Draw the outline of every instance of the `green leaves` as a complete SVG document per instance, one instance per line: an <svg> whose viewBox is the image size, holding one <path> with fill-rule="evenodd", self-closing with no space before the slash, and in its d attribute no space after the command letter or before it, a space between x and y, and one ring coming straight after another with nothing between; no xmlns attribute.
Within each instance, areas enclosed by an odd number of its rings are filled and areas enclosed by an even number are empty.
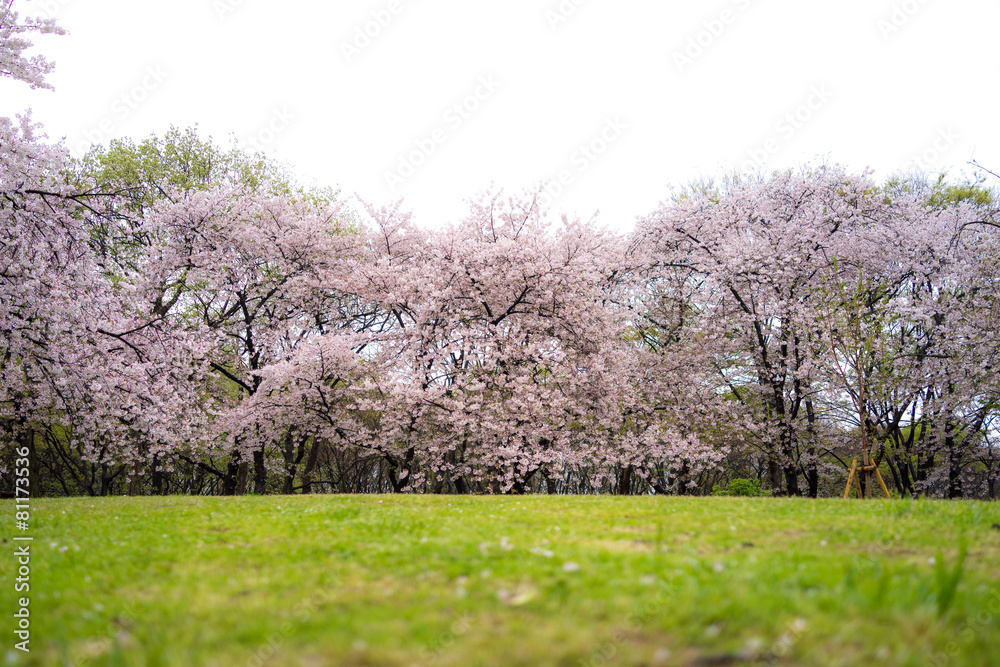
<svg viewBox="0 0 1000 667"><path fill-rule="evenodd" d="M749 496L749 497L770 495L768 491L761 489L759 480L738 478L729 481L728 486L726 490L722 490L718 484L713 487L712 495L721 496Z"/></svg>

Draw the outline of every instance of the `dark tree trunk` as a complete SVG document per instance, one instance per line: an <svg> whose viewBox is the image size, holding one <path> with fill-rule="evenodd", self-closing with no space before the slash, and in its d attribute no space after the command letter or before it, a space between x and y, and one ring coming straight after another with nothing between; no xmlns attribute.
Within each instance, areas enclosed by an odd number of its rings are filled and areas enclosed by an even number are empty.
<svg viewBox="0 0 1000 667"><path fill-rule="evenodd" d="M905 497L907 492L904 483L905 470L901 470L897 465L893 456L887 455L886 459L895 489L900 493L901 497Z"/></svg>
<svg viewBox="0 0 1000 667"><path fill-rule="evenodd" d="M314 438L306 460L306 465L302 473L302 480L303 484L302 489L303 494L312 494L312 479L317 463L321 447L324 446L323 441L319 438Z"/></svg>
<svg viewBox="0 0 1000 667"><path fill-rule="evenodd" d="M918 455L917 470L917 474L916 478L918 482L923 482L928 480L930 472L933 470L935 463L935 457L934 453L929 455Z"/></svg>
<svg viewBox="0 0 1000 667"><path fill-rule="evenodd" d="M816 499L818 496L819 475L817 466L814 460L811 461L806 471L806 478L808 486L808 497Z"/></svg>
<svg viewBox="0 0 1000 667"><path fill-rule="evenodd" d="M151 466L151 482L153 493L159 496L164 495L163 473L160 464L158 456L154 456Z"/></svg>
<svg viewBox="0 0 1000 667"><path fill-rule="evenodd" d="M801 496L801 493L798 482L798 467L794 465L790 465L783 468L787 495L792 496Z"/></svg>
<svg viewBox="0 0 1000 667"><path fill-rule="evenodd" d="M128 481L128 496L143 496L142 477L142 465L141 461L137 461L133 464L131 474Z"/></svg>
<svg viewBox="0 0 1000 667"><path fill-rule="evenodd" d="M633 468L630 464L626 466L623 466L619 473L618 480L618 486L617 491L618 495L630 495L631 493Z"/></svg>
<svg viewBox="0 0 1000 667"><path fill-rule="evenodd" d="M517 495L523 495L529 487L530 481L538 470L536 469L530 472L522 479L516 480L512 487L511 493Z"/></svg>
<svg viewBox="0 0 1000 667"><path fill-rule="evenodd" d="M238 495L243 495L246 493L248 477L249 477L249 462L241 462L238 467L235 493Z"/></svg>
<svg viewBox="0 0 1000 667"><path fill-rule="evenodd" d="M675 486L677 495L688 495L692 486L689 477L689 470L686 462L682 464L675 478Z"/></svg>
<svg viewBox="0 0 1000 667"><path fill-rule="evenodd" d="M961 455L955 442L954 436L950 434L946 438L946 445L948 453L949 476L947 497L950 499L958 499L964 497L964 491L961 476L962 467L961 464Z"/></svg>
<svg viewBox="0 0 1000 667"><path fill-rule="evenodd" d="M286 435L282 451L284 467L283 468L283 477L282 494L288 495L294 493L294 481L298 466L305 454L305 448L308 438L304 437L300 438L296 447L294 436L294 430L290 428Z"/></svg>
<svg viewBox="0 0 1000 667"><path fill-rule="evenodd" d="M782 486L781 469L777 461L773 456L768 456L767 463L769 483L772 491L772 495L782 495L783 491Z"/></svg>
<svg viewBox="0 0 1000 667"><path fill-rule="evenodd" d="M388 454L384 456L385 460L388 464L386 472L389 481L395 493L401 493L408 483L409 475L401 479L400 474L401 470L408 470L407 465L413 460L415 452L411 447L407 451L402 461Z"/></svg>
<svg viewBox="0 0 1000 667"><path fill-rule="evenodd" d="M794 456L795 435L790 424L782 424L780 438L780 450L782 453L783 462L782 469L785 485L785 495L792 496L801 496L798 479L799 472L797 463ZM784 417L784 405L780 405L780 414Z"/></svg>
<svg viewBox="0 0 1000 667"><path fill-rule="evenodd" d="M546 475L545 479L546 485L546 490L549 495L555 495L557 492L557 482L555 478L550 475Z"/></svg>
<svg viewBox="0 0 1000 667"><path fill-rule="evenodd" d="M253 451L254 473L254 493L258 495L264 495L267 491L267 473L265 463L265 458L263 448Z"/></svg>
<svg viewBox="0 0 1000 667"><path fill-rule="evenodd" d="M808 461L805 470L805 476L808 488L808 497L813 498L818 498L819 475L818 468L818 457L816 449L817 436L815 428L816 416L812 400L807 398L804 402L806 407L808 438L808 447L807 451Z"/></svg>
<svg viewBox="0 0 1000 667"><path fill-rule="evenodd" d="M222 492L224 496L231 496L236 495L236 489L239 465L235 460L231 459L227 466L226 473L222 481Z"/></svg>

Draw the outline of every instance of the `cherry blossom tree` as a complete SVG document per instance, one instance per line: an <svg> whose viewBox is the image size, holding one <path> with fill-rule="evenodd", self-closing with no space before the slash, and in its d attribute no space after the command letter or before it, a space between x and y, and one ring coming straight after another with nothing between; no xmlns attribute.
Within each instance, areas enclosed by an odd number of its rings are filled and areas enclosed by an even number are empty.
<svg viewBox="0 0 1000 667"><path fill-rule="evenodd" d="M996 238L989 226L976 226L976 233L964 235L971 224L995 215L989 198L973 202L981 191L970 191L955 197L966 186L920 187L890 183L886 190L893 209L876 225L863 227L839 262L825 276L819 328L830 346L824 365L833 384L847 394L854 412L850 421L858 428L865 449L875 445L878 460L885 460L899 494L910 495L939 486L947 496L961 496L962 477L972 461L995 402L990 372L997 350L995 335L983 319L993 312L995 264L982 261L995 253ZM943 470L948 470L944 484L937 479ZM937 465L943 456L946 466Z"/></svg>
<svg viewBox="0 0 1000 667"><path fill-rule="evenodd" d="M983 366L972 351L952 348L956 342L971 340L972 330L961 328L988 311L989 278L976 288L973 275L991 275L985 263L969 261L972 256L990 256L982 230L974 248L952 242L959 231L989 212L908 192L891 192L863 176L851 176L838 167L822 167L687 192L664 205L639 226L636 243L652 252L652 265L662 267L658 280L673 279L671 317L661 315L652 323L657 336L676 337L683 321L703 343L703 367L714 366L730 392L754 419L757 445L767 459L771 489L799 494L799 475L804 472L811 496L816 494L819 455L833 453L816 438L824 421L858 429L858 453L888 438L930 436L932 422L945 430L923 456L941 447L956 454L969 451L968 443L956 443L956 434L980 433L989 401L974 397L986 378L971 370ZM941 372L951 379L931 379Z"/></svg>
<svg viewBox="0 0 1000 667"><path fill-rule="evenodd" d="M243 398L255 392L260 368L283 355L282 347L291 345L328 319L326 296L303 286L316 277L319 265L337 259L330 239L344 231L334 191L298 188L284 169L263 157L234 147L227 150L199 137L196 128L170 129L162 138L153 136L139 143L116 139L107 147L94 147L75 167L77 188L92 183L100 194L101 214L86 217L91 244L103 267L117 276L126 276L158 316L170 322L175 329L197 337L206 350L205 365L217 377L204 395L229 406L226 410L210 409L212 427L204 429L199 443L175 451L172 459L217 479L224 493L242 493L252 463L254 491L264 493L268 472L265 459L275 443L256 438L252 447L243 429L225 426Z"/></svg>
<svg viewBox="0 0 1000 667"><path fill-rule="evenodd" d="M184 439L197 421L190 416L195 359L202 353L194 342L172 328L137 297L128 279L105 272L94 258L83 218L95 212L88 194L69 189L64 177L69 162L63 148L45 144L26 118L17 127L8 119L0 119L0 148L3 182L0 209L6 221L0 241L0 327L5 333L2 364L3 418L11 434L33 441L35 429L58 427L66 442L88 460L132 464L138 455L135 444L142 440L155 450Z"/></svg>
<svg viewBox="0 0 1000 667"><path fill-rule="evenodd" d="M5 7L0 3L0 77L6 77L27 83L32 89L42 88L53 89L52 85L45 81L45 76L54 69L54 63L47 61L41 54L29 57L24 54L32 45L31 41L25 36L31 33L66 35L66 31L57 25L53 18L27 18L20 22L18 13L12 10L14 0L10 0Z"/></svg>
<svg viewBox="0 0 1000 667"><path fill-rule="evenodd" d="M178 329L199 328L206 334L207 365L221 379L231 410L217 416L214 428L205 437L230 453L224 470L202 460L198 465L223 479L226 493L237 493L241 465L253 461L255 492L264 493L266 484L265 447L271 443L249 433L261 426L237 406L257 391L262 381L261 368L286 357L301 340L323 329L334 315L328 305L329 292L319 288L320 277L333 270L346 230L338 207L318 208L309 203L239 187L204 190L188 191L162 202L145 215L137 232L152 241L145 253L138 290L152 305L154 311L168 317Z"/></svg>
<svg viewBox="0 0 1000 667"><path fill-rule="evenodd" d="M621 380L639 348L628 336L627 311L612 304L622 259L622 239L572 219L556 226L546 221L533 198L490 193L470 203L470 214L456 226L427 232L414 229L398 206L367 210L373 224L365 230L363 252L352 280L356 297L377 313L364 327L334 332L305 347L289 362L267 370L268 391L256 393L262 406L296 407L294 421L308 415L329 440L378 452L384 458L392 488L463 492L480 488L494 492L523 492L537 473L551 492L565 475L584 469L597 470L597 485L615 465L645 474L656 465L678 469L702 456L693 434L679 435L662 423L633 428L623 406L636 402L635 387Z"/></svg>
<svg viewBox="0 0 1000 667"><path fill-rule="evenodd" d="M69 184L70 160L64 148L46 143L40 128L27 117L0 119L0 213L5 221L0 237L0 340L0 419L10 441L18 440L33 448L39 437L55 445L57 454L68 459L70 452L97 468L70 467L79 489L103 493L112 479L127 473L139 458L169 448L186 438L199 421L191 414L200 350L193 340L167 326L135 293L136 276L112 272L95 257L86 219L104 215L95 193L84 184ZM45 87L44 76L51 68L41 57L26 59L22 52L30 45L17 35L30 31L60 32L51 21L28 21L21 25L8 5L0 21L4 41L0 47L0 72L36 87Z"/></svg>
<svg viewBox="0 0 1000 667"><path fill-rule="evenodd" d="M697 283L698 291L689 302L689 323L705 343L705 366L714 366L717 376L732 396L754 416L757 445L766 458L771 489L798 495L800 468L804 466L812 495L817 481L816 444L810 434L815 420L814 402L818 391L815 367L818 352L810 324L813 315L811 297L815 276L831 260L832 248L845 228L871 217L880 204L870 192L873 184L850 177L833 167L814 174L780 174L769 180L730 183L721 188L707 188L685 194L664 205L639 226L637 243L648 245L660 265L682 273L685 281Z"/></svg>

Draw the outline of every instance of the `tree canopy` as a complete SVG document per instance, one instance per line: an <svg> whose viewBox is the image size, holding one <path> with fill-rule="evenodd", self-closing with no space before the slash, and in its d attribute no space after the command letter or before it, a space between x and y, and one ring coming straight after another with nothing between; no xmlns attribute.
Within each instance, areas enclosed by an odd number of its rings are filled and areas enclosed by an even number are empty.
<svg viewBox="0 0 1000 667"><path fill-rule="evenodd" d="M965 180L911 173L880 182L826 163L768 175L701 182L674 193L625 234L546 211L539 204L541 190L513 194L492 188L473 198L460 221L432 229L418 228L400 201L385 205L345 200L337 190L301 186L286 167L237 146L222 148L190 127L137 141L115 140L75 161L27 117L0 117L0 426L6 462L13 442L30 447L45 493L342 491L702 493L733 477L757 479L772 493L822 495L842 481L848 460L864 451L884 468L899 495L997 496L1000 226L988 172ZM0 15L0 74L43 88L49 63L25 56L27 32L60 32L52 21L23 22L9 8Z"/></svg>

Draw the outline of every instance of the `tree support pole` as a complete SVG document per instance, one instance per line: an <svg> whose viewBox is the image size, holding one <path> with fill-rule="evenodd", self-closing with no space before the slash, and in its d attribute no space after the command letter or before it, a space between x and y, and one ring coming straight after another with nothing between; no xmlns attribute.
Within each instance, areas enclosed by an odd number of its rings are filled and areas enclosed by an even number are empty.
<svg viewBox="0 0 1000 667"><path fill-rule="evenodd" d="M871 498L871 492L869 488L866 494L862 489L860 478L862 472L864 472L866 477L867 486L870 487L871 483L871 478L872 472L878 481L881 488L886 498L892 499L883 478L878 470L878 466L872 463L858 467L856 457L852 462L843 498L847 499L850 493L852 482L856 485L857 495L858 498Z"/></svg>

